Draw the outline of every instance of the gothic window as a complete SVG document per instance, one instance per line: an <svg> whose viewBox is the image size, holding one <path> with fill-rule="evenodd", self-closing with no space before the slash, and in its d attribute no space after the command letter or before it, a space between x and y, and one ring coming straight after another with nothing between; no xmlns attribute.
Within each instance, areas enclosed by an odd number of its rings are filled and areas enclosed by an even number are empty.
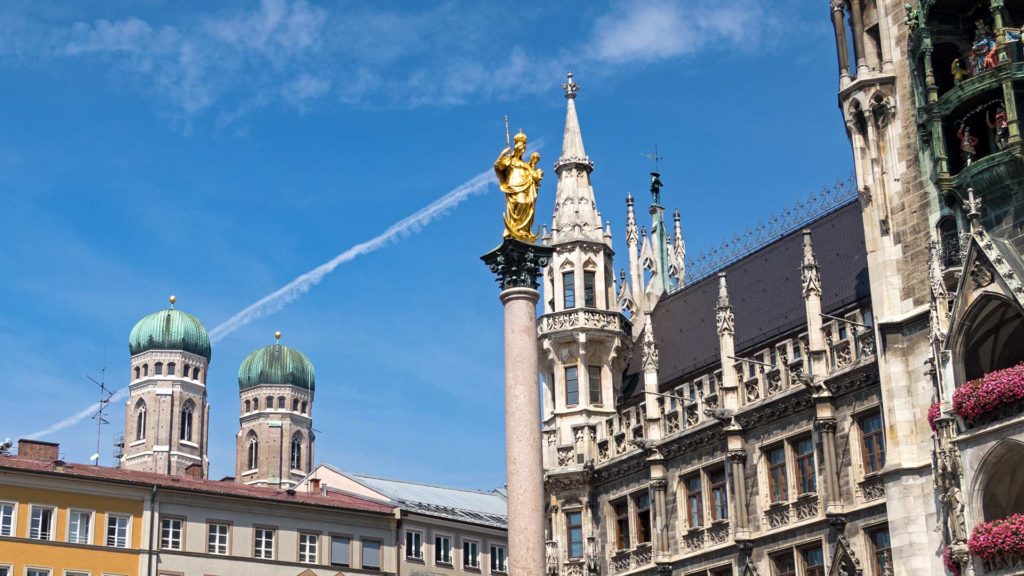
<svg viewBox="0 0 1024 576"><path fill-rule="evenodd" d="M570 366L565 368L565 379L566 405L571 406L578 405L579 401L578 366Z"/></svg>
<svg viewBox="0 0 1024 576"><path fill-rule="evenodd" d="M144 440L146 436L147 412L146 403L142 400L140 400L136 405L136 419L135 440Z"/></svg>
<svg viewBox="0 0 1024 576"><path fill-rule="evenodd" d="M179 440L192 441L193 416L194 406L193 402L189 399L184 405L181 411L180 424Z"/></svg>
<svg viewBox="0 0 1024 576"><path fill-rule="evenodd" d="M193 380L199 381L200 377L200 370L198 367L194 367L196 368L193 368L192 377Z"/></svg>
<svg viewBox="0 0 1024 576"><path fill-rule="evenodd" d="M182 373L183 378L189 378L190 374L190 366L187 364L185 364Z"/></svg>
<svg viewBox="0 0 1024 576"><path fill-rule="evenodd" d="M974 303L960 324L964 330L957 332L963 361L964 381L972 380L994 371L1014 366L1024 361L1024 348L1018 344L1024 340L1024 317L1011 305L1003 300L992 297L982 297Z"/></svg>
<svg viewBox="0 0 1024 576"><path fill-rule="evenodd" d="M575 287L574 272L570 271L562 273L563 287L563 309L567 310L575 307Z"/></svg>
<svg viewBox="0 0 1024 576"><path fill-rule="evenodd" d="M589 386L589 400L592 405L602 405L602 395L601 376L602 368L599 366L588 366Z"/></svg>
<svg viewBox="0 0 1024 576"><path fill-rule="evenodd" d="M816 545L803 548L799 550L800 559L803 566L803 572L804 576L825 576L825 572L823 551L820 545Z"/></svg>
<svg viewBox="0 0 1024 576"><path fill-rule="evenodd" d="M814 458L814 445L812 439L808 436L793 442L797 475L797 486L800 494L807 494L816 492L816 474Z"/></svg>
<svg viewBox="0 0 1024 576"><path fill-rule="evenodd" d="M172 362L167 364L167 374L170 375L175 375L176 373L176 364Z"/></svg>
<svg viewBox="0 0 1024 576"><path fill-rule="evenodd" d="M1021 465L1024 460L1024 444L1012 439L1003 439L985 455L977 477L981 479L981 501L984 520L991 521L1006 518L1014 514L1024 514L1024 481L1022 477L1024 469Z"/></svg>
<svg viewBox="0 0 1024 576"><path fill-rule="evenodd" d="M297 399L293 399L292 402L292 411L294 412L298 412L299 410L299 400Z"/></svg>
<svg viewBox="0 0 1024 576"><path fill-rule="evenodd" d="M875 473L881 470L885 462L885 444L880 413L876 412L862 417L858 421L861 434L861 444L864 473Z"/></svg>
<svg viewBox="0 0 1024 576"><path fill-rule="evenodd" d="M301 470L302 468L302 438L301 434L295 434L291 440L290 465L292 469Z"/></svg>
<svg viewBox="0 0 1024 576"><path fill-rule="evenodd" d="M597 306L596 301L596 289L595 285L596 281L596 276L595 272L589 271L584 271L584 306L587 307L593 308Z"/></svg>
<svg viewBox="0 0 1024 576"><path fill-rule="evenodd" d="M712 514L712 520L727 520L729 515L728 510L728 488L726 482L726 476L724 467L719 469L710 471L707 475L708 482L710 486L710 490Z"/></svg>
<svg viewBox="0 0 1024 576"><path fill-rule="evenodd" d="M259 410L259 399L260 398L256 397L252 399L252 404L254 412L255 411Z"/></svg>
<svg viewBox="0 0 1024 576"><path fill-rule="evenodd" d="M689 528L693 529L698 528L703 526L703 506L702 485L699 473L684 480L687 496L687 514Z"/></svg>
<svg viewBox="0 0 1024 576"><path fill-rule="evenodd" d="M766 460L768 464L769 495L772 503L783 502L788 501L787 474L785 448L781 445L771 449L766 452Z"/></svg>
<svg viewBox="0 0 1024 576"><path fill-rule="evenodd" d="M581 511L566 512L566 523L568 550L567 550L569 558L583 558L583 536L582 513Z"/></svg>
<svg viewBox="0 0 1024 576"><path fill-rule="evenodd" d="M141 374L141 368L137 365L134 369L134 377L135 379L139 379Z"/></svg>
<svg viewBox="0 0 1024 576"><path fill-rule="evenodd" d="M143 376L148 376L149 374L149 369L148 364L145 364L142 366L143 370Z"/></svg>
<svg viewBox="0 0 1024 576"><path fill-rule="evenodd" d="M155 375L162 375L163 373L163 365L161 362L157 362L154 367L154 371Z"/></svg>
<svg viewBox="0 0 1024 576"><path fill-rule="evenodd" d="M873 557L874 571L874 576L882 576L887 573L886 568L891 569L891 549L889 531L887 525L867 531L869 545Z"/></svg>
<svg viewBox="0 0 1024 576"><path fill-rule="evenodd" d="M284 410L286 406L286 401L284 396L279 396L277 400L277 408L280 410Z"/></svg>
<svg viewBox="0 0 1024 576"><path fill-rule="evenodd" d="M301 405L301 413L306 414L307 412L308 405L306 401L303 401Z"/></svg>
<svg viewBox="0 0 1024 576"><path fill-rule="evenodd" d="M247 445L247 470L257 469L258 463L259 441L255 433L250 432L250 434Z"/></svg>
<svg viewBox="0 0 1024 576"><path fill-rule="evenodd" d="M251 404L250 400L245 400L244 407L245 405L245 410L244 408L245 413L249 413L251 410Z"/></svg>
<svg viewBox="0 0 1024 576"><path fill-rule="evenodd" d="M651 540L651 521L650 498L649 494L646 490L635 496L634 500L635 510L635 515L637 526L637 544L649 543Z"/></svg>
<svg viewBox="0 0 1024 576"><path fill-rule="evenodd" d="M616 529L615 538L616 550L625 550L630 548L630 529L629 522L628 505L626 500L622 499L612 504L613 511L616 521Z"/></svg>
<svg viewBox="0 0 1024 576"><path fill-rule="evenodd" d="M771 556L772 572L774 576L796 576L796 567L792 550L786 550L785 552L779 553Z"/></svg>

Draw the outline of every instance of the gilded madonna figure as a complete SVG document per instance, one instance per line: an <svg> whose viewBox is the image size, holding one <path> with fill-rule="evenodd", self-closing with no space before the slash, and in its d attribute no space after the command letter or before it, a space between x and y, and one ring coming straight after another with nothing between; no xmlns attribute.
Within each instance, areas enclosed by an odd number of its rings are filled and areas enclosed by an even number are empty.
<svg viewBox="0 0 1024 576"><path fill-rule="evenodd" d="M503 236L530 243L535 242L538 237L533 232L537 194L544 172L537 167L540 157L538 152L531 154L529 162L523 159L526 150L527 136L520 130L513 138L513 145L504 149L494 163L494 169L498 179L500 188L505 195L506 209L504 216L505 230Z"/></svg>

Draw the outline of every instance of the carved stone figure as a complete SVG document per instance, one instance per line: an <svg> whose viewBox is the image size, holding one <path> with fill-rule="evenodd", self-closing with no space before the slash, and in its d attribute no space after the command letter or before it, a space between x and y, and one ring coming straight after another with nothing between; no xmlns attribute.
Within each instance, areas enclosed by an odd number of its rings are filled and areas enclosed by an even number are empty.
<svg viewBox="0 0 1024 576"><path fill-rule="evenodd" d="M952 542L957 543L961 543L967 541L967 535L966 524L964 514L964 505L962 495L960 489L955 486L951 486L947 491L943 497L948 512L947 523Z"/></svg>

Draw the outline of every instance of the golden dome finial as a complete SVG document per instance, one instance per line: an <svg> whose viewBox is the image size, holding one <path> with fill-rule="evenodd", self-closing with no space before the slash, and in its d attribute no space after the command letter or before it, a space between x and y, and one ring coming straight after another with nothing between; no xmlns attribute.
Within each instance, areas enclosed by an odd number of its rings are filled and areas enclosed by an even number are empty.
<svg viewBox="0 0 1024 576"><path fill-rule="evenodd" d="M171 295L169 298L169 300L172 310L176 301L176 297L175 295Z"/></svg>
<svg viewBox="0 0 1024 576"><path fill-rule="evenodd" d="M281 331L277 330L279 331L275 331L274 335L275 339L279 342L281 338L282 334Z"/></svg>

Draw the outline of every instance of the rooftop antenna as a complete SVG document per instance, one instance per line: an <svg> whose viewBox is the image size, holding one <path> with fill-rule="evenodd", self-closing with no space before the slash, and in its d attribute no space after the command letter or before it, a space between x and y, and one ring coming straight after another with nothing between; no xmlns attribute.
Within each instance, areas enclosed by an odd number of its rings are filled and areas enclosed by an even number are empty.
<svg viewBox="0 0 1024 576"><path fill-rule="evenodd" d="M115 393L105 386L105 375L106 367L101 368L101 379L98 381L90 375L85 376L99 387L100 395L100 399L98 405L98 410L91 417L96 423L97 427L96 436L96 452L89 458L97 467L99 464L102 425L110 423L106 418L105 411Z"/></svg>

